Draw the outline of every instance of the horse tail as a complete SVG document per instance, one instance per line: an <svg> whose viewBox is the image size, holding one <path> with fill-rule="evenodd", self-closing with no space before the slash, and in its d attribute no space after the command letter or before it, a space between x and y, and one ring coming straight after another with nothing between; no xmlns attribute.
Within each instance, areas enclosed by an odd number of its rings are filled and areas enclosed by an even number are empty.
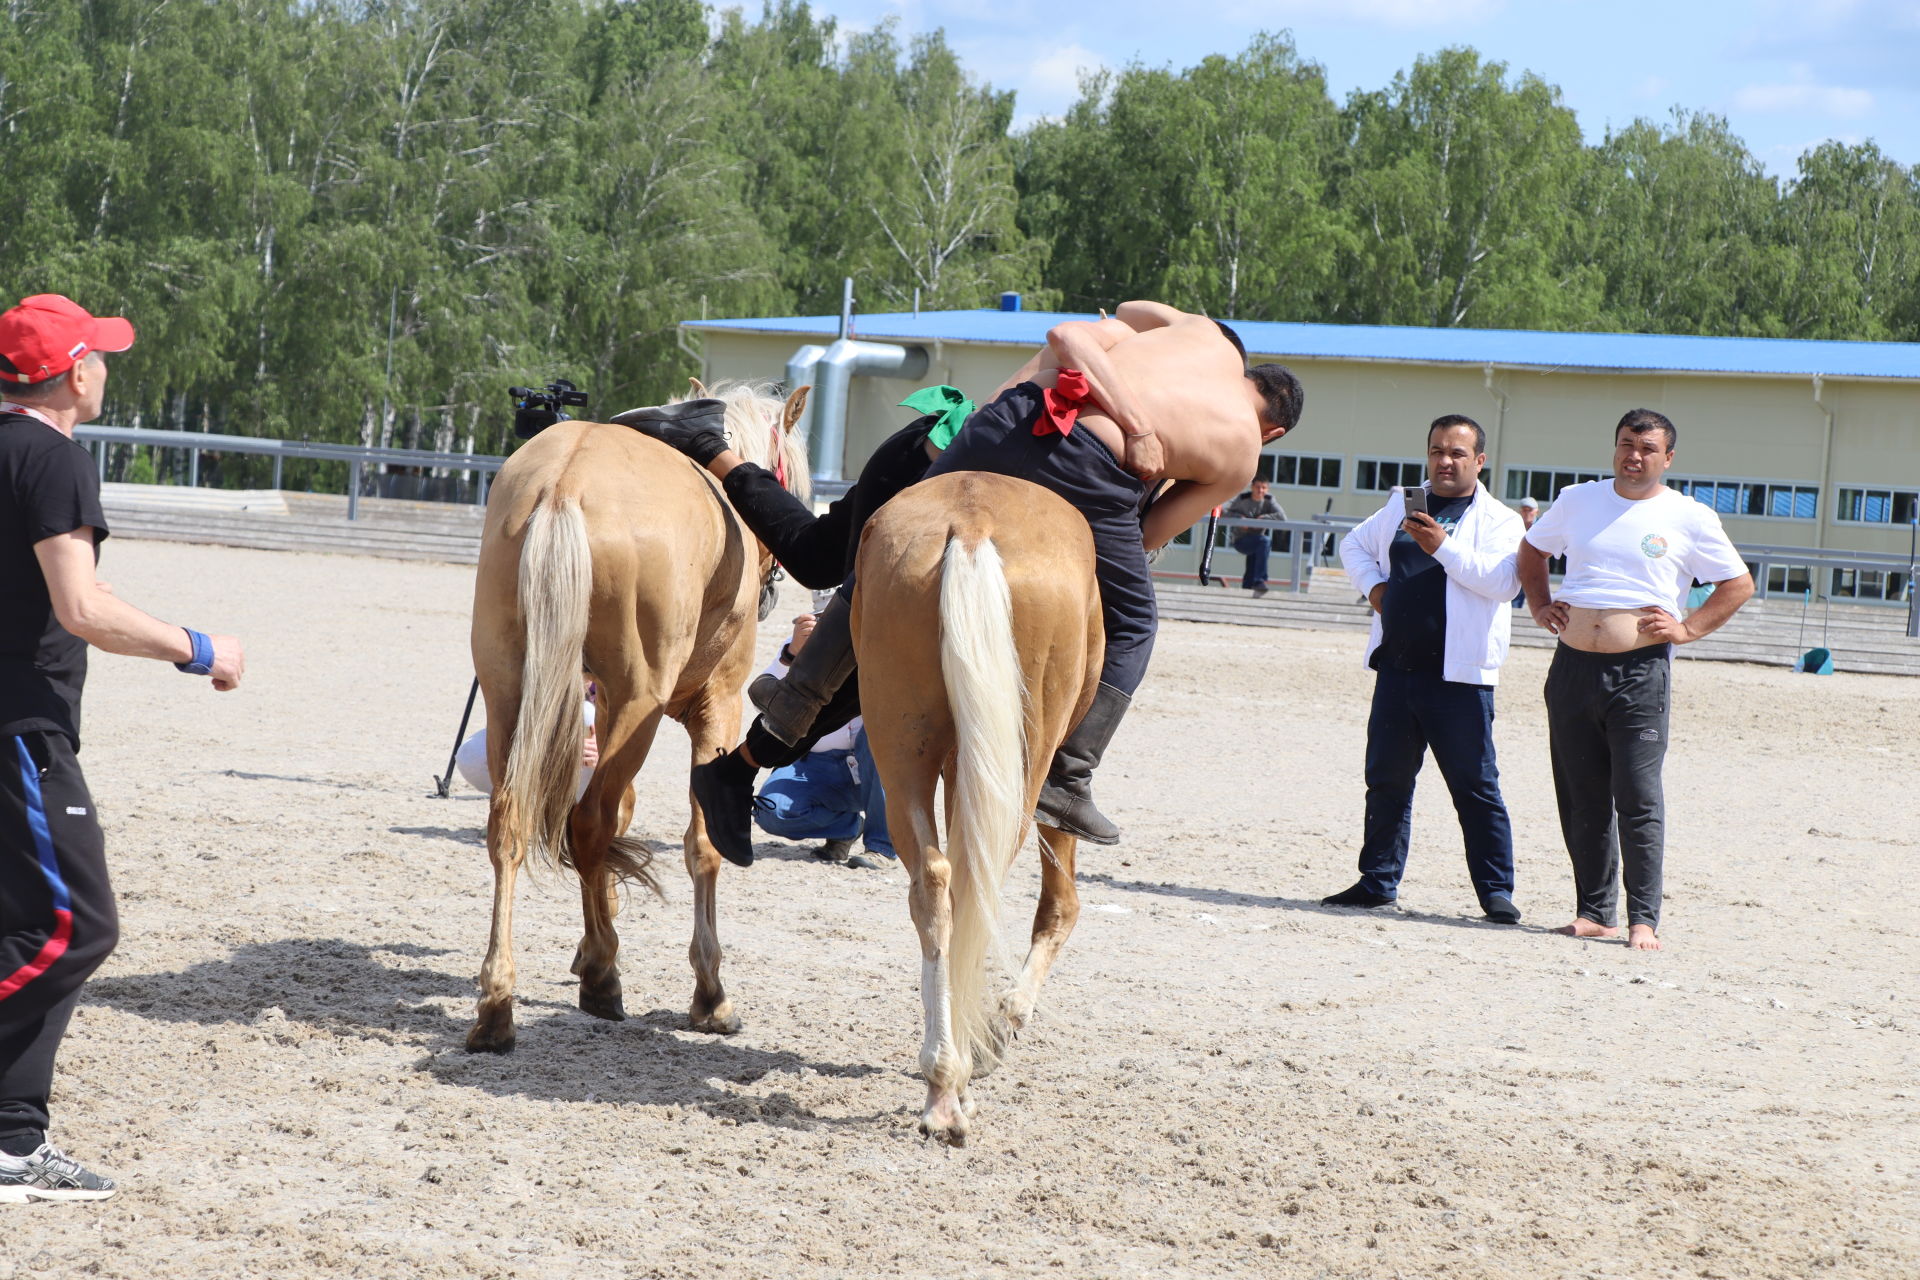
<svg viewBox="0 0 1920 1280"><path fill-rule="evenodd" d="M495 804L508 846L519 859L531 845L559 866L571 866L568 819L574 806L585 735L581 706L581 668L591 600L591 554L585 520L577 499L549 499L535 507L527 525L518 566L518 597L525 639L519 711L503 777L496 787Z"/></svg>
<svg viewBox="0 0 1920 1280"><path fill-rule="evenodd" d="M1018 851L1026 827L1025 690L1012 628L1011 596L1000 554L991 540L983 539L970 548L951 535L945 549L940 594L940 662L957 737L953 813L947 842L951 873L952 920L949 973L953 1027L957 1045L982 1075L997 1061L1000 1047L984 1000L988 951L1004 966L1007 952L999 928L1001 886L1007 870Z"/></svg>

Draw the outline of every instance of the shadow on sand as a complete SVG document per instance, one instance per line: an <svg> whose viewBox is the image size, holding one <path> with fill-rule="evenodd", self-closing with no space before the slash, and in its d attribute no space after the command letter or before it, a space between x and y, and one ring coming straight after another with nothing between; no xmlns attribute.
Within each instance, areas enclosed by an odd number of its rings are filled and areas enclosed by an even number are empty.
<svg viewBox="0 0 1920 1280"><path fill-rule="evenodd" d="M782 1091L765 1098L742 1096L723 1087L808 1069L823 1076L894 1075L890 1068L810 1061L797 1054L752 1048L731 1039L688 1032L684 1010L654 1009L619 1023L596 1020L565 1002L520 994L516 1004L522 1036L511 1055L468 1054L464 1048L475 984L433 962L456 952L401 943L373 947L336 938L289 938L239 947L229 957L173 971L108 977L87 984L87 999L160 1022L258 1027L271 1038L277 1028L299 1028L347 1039L370 1039L425 1052L412 1066L446 1084L507 1096L562 1102L586 1101L689 1106L718 1116L788 1128L889 1124L893 1110L852 1118L816 1116Z"/></svg>
<svg viewBox="0 0 1920 1280"><path fill-rule="evenodd" d="M1545 934L1553 931L1547 926L1526 924L1500 925L1483 919L1423 912L1401 906L1371 910L1348 907L1330 907L1311 899L1298 899L1168 883L1152 883L1120 879L1103 872L1088 872L1082 869L1076 877L1080 886L1099 885L1119 892L1140 893L1180 898L1219 906L1298 911L1338 918L1350 918L1367 915L1416 923L1472 930L1497 930Z"/></svg>

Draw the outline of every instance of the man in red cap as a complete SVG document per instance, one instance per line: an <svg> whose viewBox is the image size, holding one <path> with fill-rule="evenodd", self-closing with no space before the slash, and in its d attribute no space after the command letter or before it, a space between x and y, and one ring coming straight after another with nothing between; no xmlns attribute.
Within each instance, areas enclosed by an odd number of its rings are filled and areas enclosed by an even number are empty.
<svg viewBox="0 0 1920 1280"><path fill-rule="evenodd" d="M106 1199L118 1189L112 1180L88 1170L45 1140L54 1057L82 985L117 942L117 915L106 867L102 832L78 761L80 704L89 644L113 653L166 660L224 690L238 686L245 666L240 641L163 623L113 595L95 576L98 543L107 535L94 461L71 433L102 410L107 354L131 347L135 331L125 318L95 317L64 296L44 294L27 298L0 316L0 1203Z"/></svg>

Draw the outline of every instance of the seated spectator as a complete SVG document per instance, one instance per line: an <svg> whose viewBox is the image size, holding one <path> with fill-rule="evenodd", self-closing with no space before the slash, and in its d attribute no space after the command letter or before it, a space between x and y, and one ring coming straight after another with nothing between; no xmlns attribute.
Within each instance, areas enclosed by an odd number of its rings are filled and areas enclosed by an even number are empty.
<svg viewBox="0 0 1920 1280"><path fill-rule="evenodd" d="M1242 588L1251 592L1256 598L1267 594L1268 569L1271 546L1271 532L1263 528L1230 526L1231 547L1245 557ZM1222 514L1227 518L1286 520L1285 512L1269 494L1269 481L1255 478L1248 491L1224 505Z"/></svg>
<svg viewBox="0 0 1920 1280"><path fill-rule="evenodd" d="M886 828L885 801L862 721L857 717L842 728L821 738L804 758L773 770L753 800L753 821L768 834L796 840L819 839L825 841L814 853L820 859L862 869L877 869L896 856ZM796 618L792 636L767 671L783 679L796 652L803 648L814 627L815 615L806 614ZM864 854L852 853L855 837L862 839Z"/></svg>

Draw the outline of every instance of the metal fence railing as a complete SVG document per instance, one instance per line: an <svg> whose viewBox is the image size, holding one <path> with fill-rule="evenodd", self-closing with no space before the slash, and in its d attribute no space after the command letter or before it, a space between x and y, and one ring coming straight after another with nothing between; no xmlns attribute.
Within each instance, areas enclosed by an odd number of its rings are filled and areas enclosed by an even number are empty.
<svg viewBox="0 0 1920 1280"><path fill-rule="evenodd" d="M347 471L348 519L357 519L359 502L373 478L381 496L468 500L484 506L491 478L507 460L500 456L358 446L138 428L78 426L72 435L95 453L103 480L107 478L109 451L113 446L186 450L187 484L200 485L203 453L267 456L272 459L271 488L282 489L285 461L299 459L344 464Z"/></svg>

